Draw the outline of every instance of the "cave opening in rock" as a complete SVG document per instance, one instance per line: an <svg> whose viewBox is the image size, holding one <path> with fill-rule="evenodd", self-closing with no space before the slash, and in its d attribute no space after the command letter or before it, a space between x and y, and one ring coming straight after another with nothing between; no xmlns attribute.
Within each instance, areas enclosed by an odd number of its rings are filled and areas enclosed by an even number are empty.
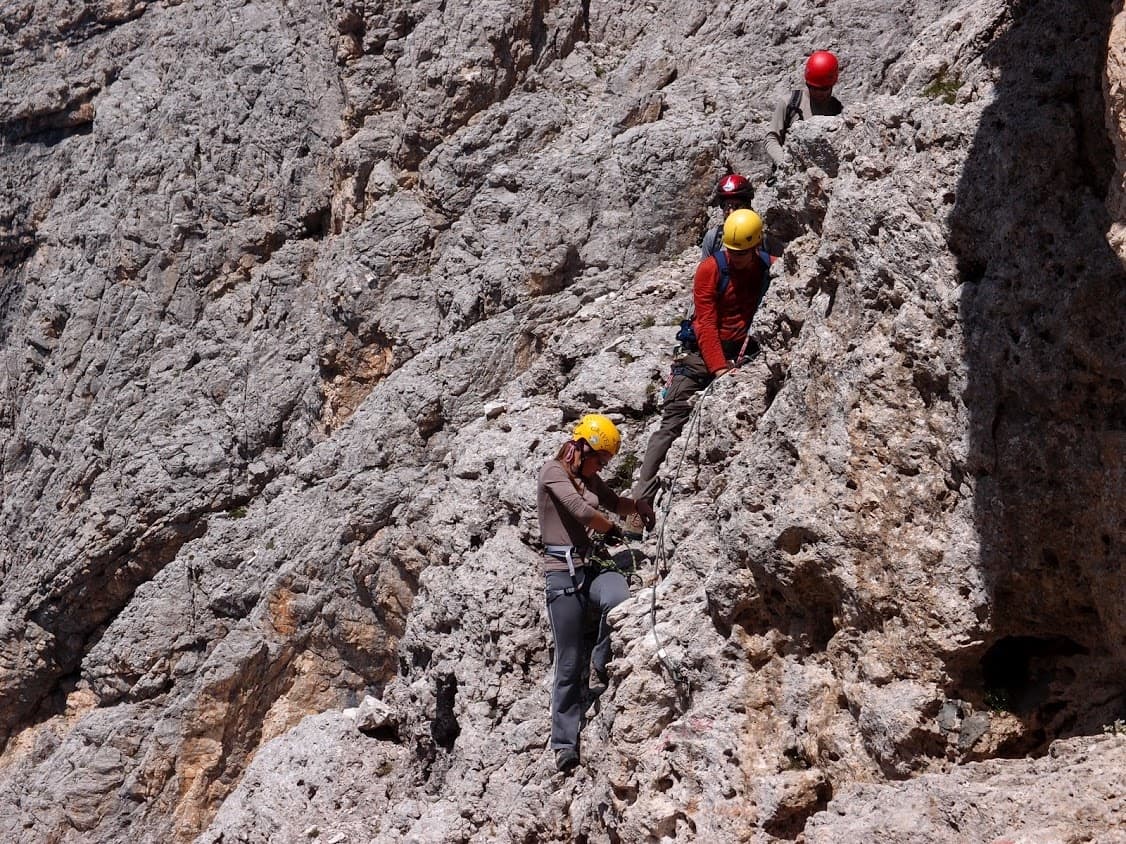
<svg viewBox="0 0 1126 844"><path fill-rule="evenodd" d="M991 707L1004 709L1020 716L1033 715L1057 696L1060 689L1071 685L1071 671L1063 664L1067 657L1088 653L1087 649L1065 636L1038 637L1034 636L1009 636L999 640L990 647L981 660L982 675L986 701Z"/></svg>
<svg viewBox="0 0 1126 844"><path fill-rule="evenodd" d="M1007 757L1043 754L1054 739L1097 732L1107 713L1120 703L1121 695L1110 692L1095 669L1100 660L1090 656L1088 649L1067 636L1058 635L1044 636L1014 635L998 639L981 658L981 704L999 720L1007 716L1018 718L1023 728L997 744L993 755Z"/></svg>

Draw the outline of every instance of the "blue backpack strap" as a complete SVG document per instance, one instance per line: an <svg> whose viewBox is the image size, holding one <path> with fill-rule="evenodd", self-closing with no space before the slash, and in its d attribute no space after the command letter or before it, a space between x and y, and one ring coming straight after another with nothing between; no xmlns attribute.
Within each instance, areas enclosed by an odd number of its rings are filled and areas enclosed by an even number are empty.
<svg viewBox="0 0 1126 844"><path fill-rule="evenodd" d="M716 290L716 296L717 300L723 295L730 283L730 274L725 252L722 248L714 254L720 275Z"/></svg>
<svg viewBox="0 0 1126 844"><path fill-rule="evenodd" d="M721 249L714 255L720 274L720 279L717 285L717 299L723 295L730 283L730 274L725 252ZM773 257L764 249L760 248L757 252L758 258L762 264L764 283L761 294L765 295L770 283L770 269ZM761 295L759 301L761 302Z"/></svg>
<svg viewBox="0 0 1126 844"><path fill-rule="evenodd" d="M759 295L755 304L756 313L770 285L771 278L770 271L772 256L764 248L757 249L757 254L762 266L762 284ZM720 273L720 277L716 290L716 299L721 298L730 284L730 274L725 252L721 248L714 256ZM681 339L679 333L677 339Z"/></svg>
<svg viewBox="0 0 1126 844"><path fill-rule="evenodd" d="M701 259L705 259L719 251L722 247L722 226L716 226L711 228L706 232L701 244Z"/></svg>

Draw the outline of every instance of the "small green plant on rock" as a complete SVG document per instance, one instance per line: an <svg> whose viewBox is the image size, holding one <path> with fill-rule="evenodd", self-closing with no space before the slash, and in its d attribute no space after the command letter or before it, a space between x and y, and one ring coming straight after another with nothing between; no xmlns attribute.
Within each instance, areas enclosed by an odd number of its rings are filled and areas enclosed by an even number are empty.
<svg viewBox="0 0 1126 844"><path fill-rule="evenodd" d="M1012 703L1010 697L1009 690L1002 687L990 687L986 689L984 701L987 708L996 713L1012 711Z"/></svg>
<svg viewBox="0 0 1126 844"><path fill-rule="evenodd" d="M957 92L963 83L955 76L947 76L947 71L944 67L936 79L932 80L922 91L923 95L929 98L937 99L948 105L954 104Z"/></svg>
<svg viewBox="0 0 1126 844"><path fill-rule="evenodd" d="M614 471L611 481L611 486L618 489L622 489L627 488L632 480L633 474L640 462L638 455L634 452L628 452L619 456Z"/></svg>

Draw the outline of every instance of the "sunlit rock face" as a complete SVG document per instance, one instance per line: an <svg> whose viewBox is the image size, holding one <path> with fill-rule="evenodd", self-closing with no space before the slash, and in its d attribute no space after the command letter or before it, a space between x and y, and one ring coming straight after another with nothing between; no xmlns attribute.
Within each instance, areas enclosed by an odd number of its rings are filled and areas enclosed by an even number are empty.
<svg viewBox="0 0 1126 844"><path fill-rule="evenodd" d="M7 841L853 841L1110 839L1121 813L1126 613L1122 608L1126 426L1122 12L1096 0L781 3L474 3L42 2L0 10L0 485L0 834ZM762 353L710 389L663 469L660 531L637 545L633 597L616 610L609 688L590 696L578 770L557 775L547 744L552 641L543 606L533 483L580 413L598 409L618 421L626 444L605 475L623 492L660 417L660 394L706 226L719 220L706 198L729 168L750 176L769 232L788 243L754 327ZM760 145L775 103L800 83L803 57L823 47L840 55L842 116L795 123L783 165L772 175Z"/></svg>
<svg viewBox="0 0 1126 844"><path fill-rule="evenodd" d="M1119 256L1120 260L1126 261L1126 235L1122 232L1126 222L1126 138L1126 17L1122 12L1122 4L1118 2L1115 6L1116 11L1109 34L1105 64L1104 92L1107 111L1107 130L1114 148L1116 167L1108 189L1107 206L1111 219L1111 225L1108 239L1111 246Z"/></svg>

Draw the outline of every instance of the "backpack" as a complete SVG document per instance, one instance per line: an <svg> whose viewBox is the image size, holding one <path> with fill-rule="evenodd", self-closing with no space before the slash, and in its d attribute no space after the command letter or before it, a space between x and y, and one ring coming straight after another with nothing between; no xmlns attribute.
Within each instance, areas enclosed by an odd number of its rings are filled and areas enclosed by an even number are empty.
<svg viewBox="0 0 1126 844"><path fill-rule="evenodd" d="M698 351L698 340L693 326L694 314L694 305L687 318L681 320L679 328L675 338L686 351L694 352ZM725 253L721 248L714 255L720 275L716 288L716 300L721 299L730 284L730 273ZM771 255L761 248L756 251L762 264L763 274L763 283L759 297L755 305L756 313L770 284L770 277Z"/></svg>

